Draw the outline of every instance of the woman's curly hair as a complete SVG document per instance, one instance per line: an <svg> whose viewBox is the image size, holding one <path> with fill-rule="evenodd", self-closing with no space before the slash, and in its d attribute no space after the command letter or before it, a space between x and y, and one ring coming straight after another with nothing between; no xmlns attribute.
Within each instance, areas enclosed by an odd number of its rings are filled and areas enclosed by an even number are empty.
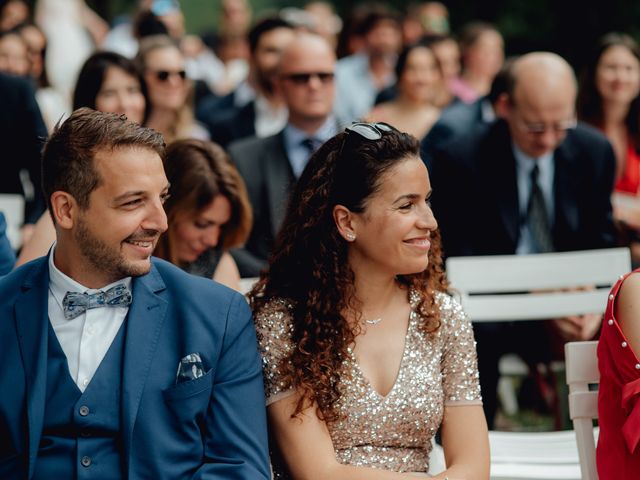
<svg viewBox="0 0 640 480"><path fill-rule="evenodd" d="M348 244L339 233L333 218L333 208L337 203L354 212L364 212L369 198L379 190L387 172L406 159L419 157L419 142L411 135L394 130L383 134L379 140L367 140L352 131L340 133L325 143L310 159L290 198L286 215L270 259L269 266L249 295L254 313L258 313L271 299L280 298L290 301L292 308L292 352L284 362L285 380L301 394L293 416L297 416L317 401L317 417L329 422L338 419L336 404L340 397L339 384L344 361L348 358L348 349L360 332L359 328L349 323L342 313L348 310L360 311L354 288L354 275L347 260ZM417 310L425 320L421 328L426 332L434 332L440 327L440 316L434 292L446 291L447 285L442 264L439 233L433 232L428 268L423 272L397 277L401 284L420 293L421 300Z"/></svg>

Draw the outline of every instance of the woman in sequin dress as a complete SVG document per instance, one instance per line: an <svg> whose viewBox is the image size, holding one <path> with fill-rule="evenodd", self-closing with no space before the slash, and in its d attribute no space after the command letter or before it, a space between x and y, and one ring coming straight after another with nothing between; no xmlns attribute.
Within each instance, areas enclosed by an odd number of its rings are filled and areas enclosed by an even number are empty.
<svg viewBox="0 0 640 480"><path fill-rule="evenodd" d="M419 157L419 142L413 137L380 123L354 124L328 141L312 156L295 189L268 268L250 294L263 359L275 478L362 479L397 479L427 475L432 438L440 428L448 468L434 477L440 479L487 479L489 475L489 454L486 422L482 410L472 327L457 302L446 293L436 221L428 203L431 189L426 168Z"/></svg>

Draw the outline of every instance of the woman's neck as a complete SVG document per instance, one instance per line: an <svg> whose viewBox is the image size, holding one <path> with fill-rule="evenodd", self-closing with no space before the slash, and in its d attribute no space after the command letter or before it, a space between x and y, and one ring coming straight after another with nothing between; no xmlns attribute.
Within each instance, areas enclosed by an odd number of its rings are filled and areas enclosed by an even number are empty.
<svg viewBox="0 0 640 480"><path fill-rule="evenodd" d="M491 86L491 79L486 77L474 74L468 71L463 72L462 79L480 95L482 96L486 95L489 91Z"/></svg>
<svg viewBox="0 0 640 480"><path fill-rule="evenodd" d="M151 112L145 126L155 129L168 139L175 134L177 115L175 111L170 109L154 108Z"/></svg>
<svg viewBox="0 0 640 480"><path fill-rule="evenodd" d="M397 281L395 276L386 272L374 271L374 269L366 266L358 268L352 265L355 279L354 284L355 292L355 296L359 303L360 309L360 313L364 315L378 315L385 310L388 305L393 301L401 290L401 287Z"/></svg>
<svg viewBox="0 0 640 480"><path fill-rule="evenodd" d="M613 128L624 125L629 111L629 104L620 102L603 102L602 108L603 112L603 128L606 130L610 128Z"/></svg>

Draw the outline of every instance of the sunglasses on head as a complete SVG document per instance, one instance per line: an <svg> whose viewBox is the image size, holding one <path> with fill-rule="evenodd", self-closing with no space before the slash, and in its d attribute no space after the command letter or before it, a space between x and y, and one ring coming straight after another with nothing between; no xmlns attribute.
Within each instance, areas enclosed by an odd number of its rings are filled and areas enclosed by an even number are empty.
<svg viewBox="0 0 640 480"><path fill-rule="evenodd" d="M309 83L312 78L318 78L321 83L325 84L333 81L334 77L334 72L305 72L303 73L292 73L283 75L283 77L298 85L305 85Z"/></svg>
<svg viewBox="0 0 640 480"><path fill-rule="evenodd" d="M159 70L160 71L155 71L154 73L156 77L159 81L164 82L168 80L172 75L178 75L182 81L186 78L186 71L184 70L175 71Z"/></svg>
<svg viewBox="0 0 640 480"><path fill-rule="evenodd" d="M363 138L370 141L373 141L381 139L385 133L397 132L398 131L395 127L383 122L370 123L362 122L355 122L345 128L345 134L338 155L341 156L347 142L351 139ZM357 136L351 135L353 133L357 134Z"/></svg>
<svg viewBox="0 0 640 480"><path fill-rule="evenodd" d="M383 134L395 131L398 131L392 126L383 122L370 123L362 122L355 122L345 128L345 132L348 133L352 132L358 134L368 140L377 140L382 138Z"/></svg>

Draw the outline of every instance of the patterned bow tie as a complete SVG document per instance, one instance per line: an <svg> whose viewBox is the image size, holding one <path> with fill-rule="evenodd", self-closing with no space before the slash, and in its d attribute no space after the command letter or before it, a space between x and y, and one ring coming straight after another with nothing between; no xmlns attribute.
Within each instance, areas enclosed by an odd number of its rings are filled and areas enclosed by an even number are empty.
<svg viewBox="0 0 640 480"><path fill-rule="evenodd" d="M131 305L132 297L128 288L123 284L118 284L105 291L101 291L94 294L75 292L67 292L63 300L64 317L68 320L75 318L83 313L88 309L103 307L125 307Z"/></svg>

